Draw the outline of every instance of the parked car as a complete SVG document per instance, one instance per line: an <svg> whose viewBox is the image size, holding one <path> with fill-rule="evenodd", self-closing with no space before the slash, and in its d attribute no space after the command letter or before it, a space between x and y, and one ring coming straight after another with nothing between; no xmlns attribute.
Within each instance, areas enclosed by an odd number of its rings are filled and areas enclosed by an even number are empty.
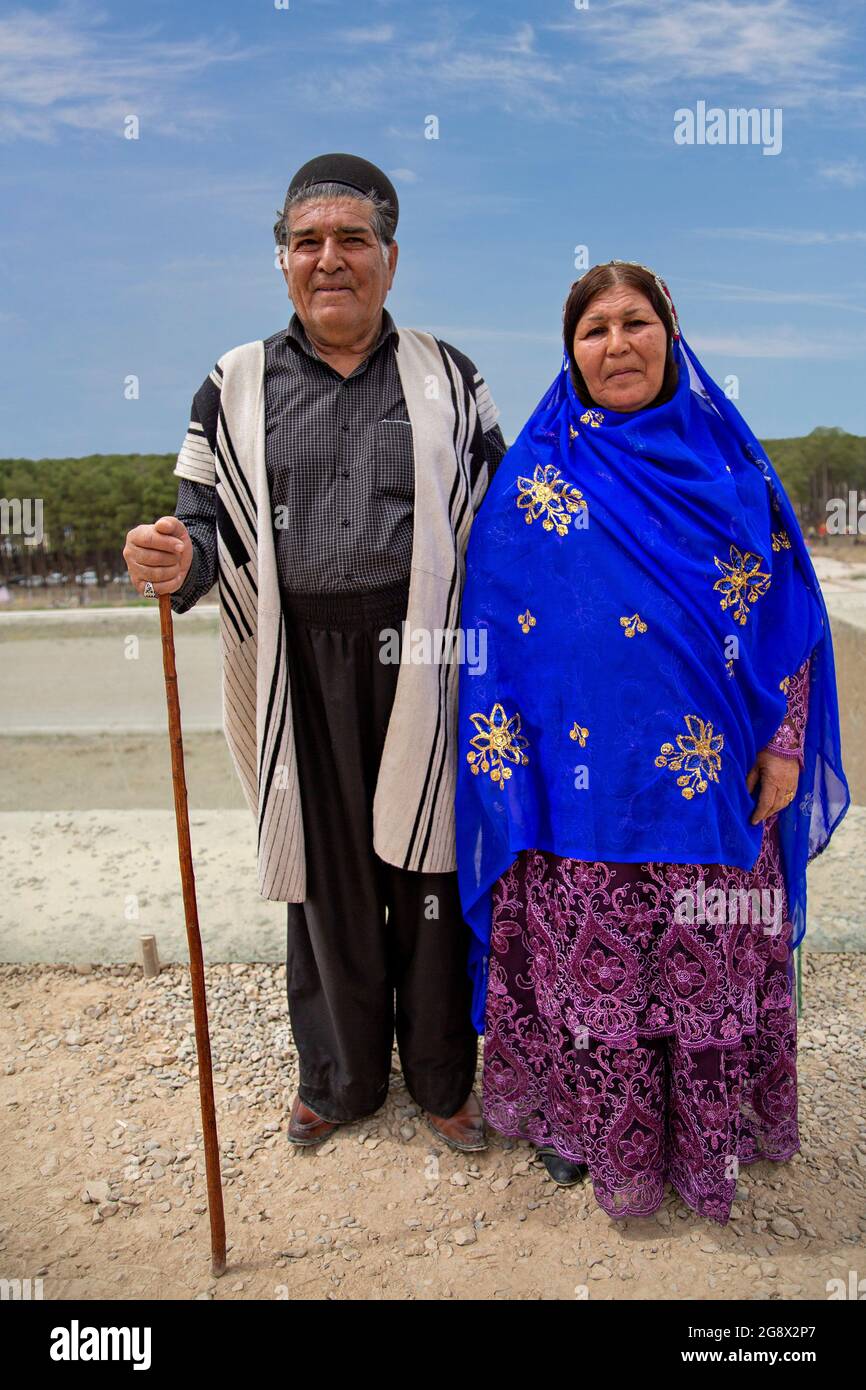
<svg viewBox="0 0 866 1390"><path fill-rule="evenodd" d="M98 576L95 570L88 569L75 576L75 583L84 586L96 586L99 582Z"/></svg>

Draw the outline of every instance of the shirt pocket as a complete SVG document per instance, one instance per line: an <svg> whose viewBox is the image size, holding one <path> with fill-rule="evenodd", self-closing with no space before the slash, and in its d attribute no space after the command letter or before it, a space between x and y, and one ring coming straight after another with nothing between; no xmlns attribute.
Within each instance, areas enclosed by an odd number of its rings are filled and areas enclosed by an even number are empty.
<svg viewBox="0 0 866 1390"><path fill-rule="evenodd" d="M377 422L371 433L369 455L369 463L373 487L378 497L410 502L414 499L414 455L412 427L409 419L387 418Z"/></svg>

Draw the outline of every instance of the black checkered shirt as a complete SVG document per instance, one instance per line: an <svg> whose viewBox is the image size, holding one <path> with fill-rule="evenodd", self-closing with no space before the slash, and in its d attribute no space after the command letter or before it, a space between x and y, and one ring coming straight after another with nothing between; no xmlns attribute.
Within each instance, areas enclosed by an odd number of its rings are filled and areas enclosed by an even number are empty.
<svg viewBox="0 0 866 1390"><path fill-rule="evenodd" d="M286 328L265 340L265 457L270 486L279 582L284 593L371 592L409 581L413 539L414 463L412 431L395 357L398 331L388 311L383 309L382 330L370 355L345 378L316 354L296 313ZM194 561L181 589L172 598L172 608L184 612L212 587L216 579L216 500L213 487L181 478L175 515L185 523L193 542ZM220 390L210 374L194 397L191 415L215 450ZM444 344L478 400L483 429L493 409L485 383L470 359L449 344ZM507 447L499 425L493 424L484 431L485 454L491 478Z"/></svg>

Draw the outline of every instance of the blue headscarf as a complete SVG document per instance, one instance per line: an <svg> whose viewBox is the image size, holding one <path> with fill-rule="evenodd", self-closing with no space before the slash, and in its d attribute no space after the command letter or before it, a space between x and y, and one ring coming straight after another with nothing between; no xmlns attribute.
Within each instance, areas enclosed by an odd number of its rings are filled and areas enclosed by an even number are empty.
<svg viewBox="0 0 866 1390"><path fill-rule="evenodd" d="M775 470L744 420L683 339L671 305L678 384L669 401L631 413L585 407L576 394L566 355L558 375L500 464L474 522L467 551L461 627L477 629L487 663L460 671L457 812L458 883L465 917L472 930L473 1023L483 1032L493 886L523 849L535 848L586 861L716 863L751 869L759 854L764 824L750 825L755 800L746 790L746 776L786 715L786 680L812 656L803 770L795 799L778 817L783 870L795 946L805 933L806 863L824 848L851 800L842 766L833 651L826 607L795 513Z"/></svg>

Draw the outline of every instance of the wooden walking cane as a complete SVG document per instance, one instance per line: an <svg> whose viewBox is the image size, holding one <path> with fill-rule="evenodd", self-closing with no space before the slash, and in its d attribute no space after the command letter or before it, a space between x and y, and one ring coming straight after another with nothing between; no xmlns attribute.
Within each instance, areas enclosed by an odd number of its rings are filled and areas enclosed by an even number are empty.
<svg viewBox="0 0 866 1390"><path fill-rule="evenodd" d="M204 1144L211 1237L211 1266L214 1277L222 1275L226 1267L226 1248L224 1215L202 950L198 918L191 847L173 630L173 621L169 594L159 595L159 605L175 810L180 868L189 956Z"/></svg>

